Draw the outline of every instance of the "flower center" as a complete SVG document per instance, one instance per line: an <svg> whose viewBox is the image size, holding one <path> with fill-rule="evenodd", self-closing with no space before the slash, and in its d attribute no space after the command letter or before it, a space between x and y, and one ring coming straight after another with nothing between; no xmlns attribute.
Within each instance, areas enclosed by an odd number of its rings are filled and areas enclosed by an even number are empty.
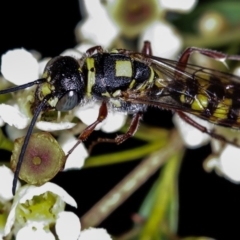
<svg viewBox="0 0 240 240"><path fill-rule="evenodd" d="M40 157L36 156L34 156L32 160L33 164L36 165L40 165L42 160L41 159Z"/></svg>

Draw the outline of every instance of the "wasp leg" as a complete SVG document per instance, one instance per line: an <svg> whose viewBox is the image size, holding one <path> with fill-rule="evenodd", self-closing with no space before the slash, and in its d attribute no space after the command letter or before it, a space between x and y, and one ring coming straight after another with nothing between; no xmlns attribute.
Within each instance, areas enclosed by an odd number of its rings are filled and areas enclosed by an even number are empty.
<svg viewBox="0 0 240 240"><path fill-rule="evenodd" d="M107 104L104 102L103 101L100 107L98 116L97 120L90 125L88 127L84 129L82 133L79 135L77 143L73 146L67 154L66 158L72 153L77 146L88 138L94 130L96 126L104 120L106 119L108 112L107 108Z"/></svg>
<svg viewBox="0 0 240 240"><path fill-rule="evenodd" d="M95 54L99 53L103 53L104 51L102 47L100 46L95 46L93 47L88 49L86 52L87 57L89 57Z"/></svg>
<svg viewBox="0 0 240 240"><path fill-rule="evenodd" d="M151 43L148 41L144 41L144 45L142 51L143 54L150 56L152 56L152 52Z"/></svg>
<svg viewBox="0 0 240 240"><path fill-rule="evenodd" d="M142 113L138 112L140 113L135 114L132 119L129 127L127 132L124 134L119 135L115 138L114 139L106 138L99 138L91 144L88 150L89 150L90 153L91 151L97 144L102 143L116 143L118 145L122 143L135 134L139 125L139 123L142 117Z"/></svg>
<svg viewBox="0 0 240 240"><path fill-rule="evenodd" d="M240 147L240 145L238 142L237 144L237 139L233 139L232 141L228 139L223 136L218 134L213 131L208 130L207 128L201 125L195 121L183 112L177 111L176 113L178 114L180 118L181 118L186 122L192 126L196 128L202 132L207 134L216 139L224 142L227 143L231 144L237 147Z"/></svg>
<svg viewBox="0 0 240 240"><path fill-rule="evenodd" d="M188 61L189 58L192 53L199 53L215 60L223 62L227 60L233 60L240 61L240 55L229 55L216 51L208 49L204 49L195 47L190 47L185 50L180 57L178 62L177 69L183 71L185 70L185 66L187 65Z"/></svg>

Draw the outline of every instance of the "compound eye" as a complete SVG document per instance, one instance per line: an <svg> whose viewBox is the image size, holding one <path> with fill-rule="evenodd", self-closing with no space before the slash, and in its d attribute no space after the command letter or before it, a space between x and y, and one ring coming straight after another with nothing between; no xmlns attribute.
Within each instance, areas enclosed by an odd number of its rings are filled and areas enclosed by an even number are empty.
<svg viewBox="0 0 240 240"><path fill-rule="evenodd" d="M79 101L78 94L74 91L70 91L68 92L61 97L58 101L56 105L56 110L61 111L67 111L71 110L76 106L78 105Z"/></svg>

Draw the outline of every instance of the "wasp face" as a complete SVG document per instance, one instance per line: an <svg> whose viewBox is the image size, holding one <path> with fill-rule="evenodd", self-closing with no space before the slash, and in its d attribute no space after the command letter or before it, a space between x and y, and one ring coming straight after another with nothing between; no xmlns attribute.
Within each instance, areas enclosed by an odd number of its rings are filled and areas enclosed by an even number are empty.
<svg viewBox="0 0 240 240"><path fill-rule="evenodd" d="M38 86L36 94L39 101L51 93L52 97L48 102L50 108L54 108L59 111L67 111L71 110L81 102L84 97L84 93L85 87L84 78L80 67L78 62L74 58L67 56L58 56L49 61L45 68L43 76L47 81L44 83Z"/></svg>

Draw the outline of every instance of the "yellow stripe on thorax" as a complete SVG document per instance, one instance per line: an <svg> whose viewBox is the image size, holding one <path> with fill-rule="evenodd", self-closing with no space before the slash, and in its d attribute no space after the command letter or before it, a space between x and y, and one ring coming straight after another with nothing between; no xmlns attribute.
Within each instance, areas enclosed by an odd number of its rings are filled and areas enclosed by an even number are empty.
<svg viewBox="0 0 240 240"><path fill-rule="evenodd" d="M95 62L94 58L90 58L90 57L86 59L87 68L88 72L87 87L87 91L86 95L89 97L91 96L92 88L95 83L96 77L95 66Z"/></svg>
<svg viewBox="0 0 240 240"><path fill-rule="evenodd" d="M132 78L133 74L132 68L132 64L130 60L116 60L115 67L115 76L118 77L127 77Z"/></svg>

